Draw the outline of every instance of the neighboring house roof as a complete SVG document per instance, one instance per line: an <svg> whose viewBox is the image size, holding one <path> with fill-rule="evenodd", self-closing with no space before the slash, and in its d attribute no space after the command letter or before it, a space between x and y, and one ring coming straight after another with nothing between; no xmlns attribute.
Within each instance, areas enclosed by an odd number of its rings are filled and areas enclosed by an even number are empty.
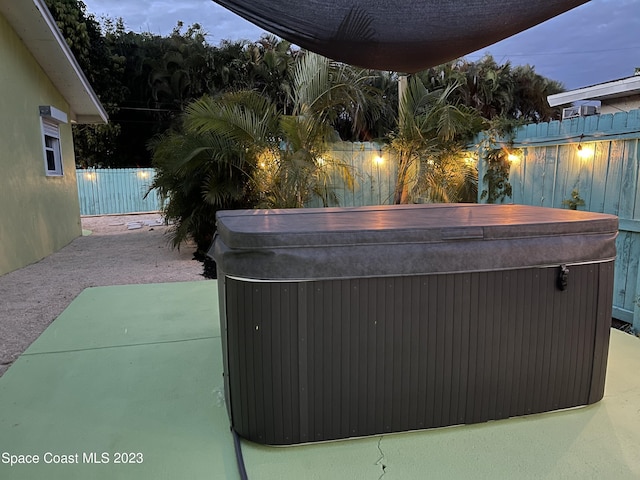
<svg viewBox="0 0 640 480"><path fill-rule="evenodd" d="M640 75L635 75L630 77L581 88L574 90L556 94L547 97L548 102L551 107L569 104L576 101L597 100L605 102L610 99L640 95Z"/></svg>
<svg viewBox="0 0 640 480"><path fill-rule="evenodd" d="M108 116L102 105L58 28L46 5L44 0L0 0L0 12L8 21L54 85L70 105L70 119L78 123L108 123Z"/></svg>

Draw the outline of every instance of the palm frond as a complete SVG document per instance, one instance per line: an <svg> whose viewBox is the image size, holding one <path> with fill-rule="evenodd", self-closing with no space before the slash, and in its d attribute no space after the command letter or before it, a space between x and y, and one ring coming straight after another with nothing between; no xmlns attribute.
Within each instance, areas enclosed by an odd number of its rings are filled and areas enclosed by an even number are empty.
<svg viewBox="0 0 640 480"><path fill-rule="evenodd" d="M292 86L294 94L294 101L296 110L293 114L300 114L320 99L325 96L330 86L329 75L329 60L326 58L311 52L305 52L305 55L296 63L292 77Z"/></svg>
<svg viewBox="0 0 640 480"><path fill-rule="evenodd" d="M230 94L214 101L208 96L194 102L187 107L184 122L186 131L196 134L206 132L226 137L231 141L246 147L256 144L264 144L273 138L277 125L278 114L273 103L268 99L254 92L243 92L243 94Z"/></svg>

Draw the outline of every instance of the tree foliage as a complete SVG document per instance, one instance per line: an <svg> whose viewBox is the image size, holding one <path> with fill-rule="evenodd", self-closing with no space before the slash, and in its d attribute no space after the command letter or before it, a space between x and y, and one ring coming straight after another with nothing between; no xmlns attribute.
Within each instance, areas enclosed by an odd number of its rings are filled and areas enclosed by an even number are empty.
<svg viewBox="0 0 640 480"><path fill-rule="evenodd" d="M508 182L510 167L510 163L508 159L508 151L502 148L493 148L488 150L484 158L487 164L487 169L483 178L486 188L481 194L481 198L487 200L487 203L497 203L512 195L512 185Z"/></svg>
<svg viewBox="0 0 640 480"><path fill-rule="evenodd" d="M112 116L117 112L125 94L125 88L122 82L124 58L112 53L107 40L103 35L99 24L93 15L87 14L85 3L75 0L46 0L46 3L67 43L83 71L99 97L107 113ZM73 125L75 155L80 166L90 166L98 164L111 164L114 160L114 145L118 144L121 128L116 122L105 125Z"/></svg>
<svg viewBox="0 0 640 480"><path fill-rule="evenodd" d="M499 63L489 55L476 62L459 59L410 76L406 95L399 99L397 73L365 70L338 63L302 51L271 34L254 41L223 41L215 47L207 42L207 34L198 23L187 27L179 21L169 36L130 32L121 19L102 18L100 24L79 0L46 0L63 35L109 114L110 124L74 126L75 155L80 166L130 167L154 165L159 173L153 186L168 199L167 217L176 221L174 244L193 238L203 250L211 240L215 212L218 208L303 206L311 196L319 196L326 205L335 203L330 185L336 174L350 181L349 170L326 153L330 141L383 141L399 160L394 203L475 201L478 189L477 167L466 151L475 134L488 127L485 144L478 151L487 165L482 196L492 203L510 196L509 165L505 151L489 145L491 139L519 124L559 119L560 109L548 107L546 96L562 91L562 84L538 75L532 67Z"/></svg>
<svg viewBox="0 0 640 480"><path fill-rule="evenodd" d="M512 196L512 187L509 181L511 162L509 158L511 154L519 158L518 152L511 148L516 128L520 122L516 120L500 117L496 117L488 122L481 139L478 144L478 148L481 157L486 164L485 173L482 180L485 187L481 192L480 199L486 199L487 203L499 203Z"/></svg>
<svg viewBox="0 0 640 480"><path fill-rule="evenodd" d="M462 154L467 142L481 129L483 122L477 111L452 99L460 85L456 83L430 92L418 76L410 76L407 81L407 87L400 101L397 132L391 134L390 148L398 157L398 169L393 202L396 204L420 201L433 202L446 202L469 201L475 181L474 169Z"/></svg>
<svg viewBox="0 0 640 480"><path fill-rule="evenodd" d="M75 126L76 155L81 166L103 166L122 167L151 166L151 154L146 147L149 140L173 127L188 104L204 95L215 97L231 91L254 90L271 98L281 112L291 115L295 93L292 87L292 76L301 55L291 44L272 35L265 35L256 41L224 41L215 47L207 42L207 32L198 24L186 26L179 22L168 37L128 31L121 19L102 18L99 23L80 0L45 0L67 41L110 116L109 126ZM428 91L440 91L456 85L448 100L457 106L474 109L485 119L500 117L519 119L523 122L556 119L560 111L547 106L546 95L560 91L562 85L536 74L531 66L514 67L508 62L500 65L490 55L476 62L459 60L416 74ZM362 141L387 139L391 133L396 134L398 114L398 74L391 72L366 71L344 65L344 73L363 77L361 85L378 95L378 102L346 104L342 111L335 111L330 123L343 141Z"/></svg>
<svg viewBox="0 0 640 480"><path fill-rule="evenodd" d="M419 74L428 88L441 88L455 83L461 86L453 97L454 100L477 110L483 118L490 120L500 117L518 120L522 123L547 121L560 118L561 109L548 106L546 96L564 91L562 84L535 73L534 68L528 65L513 67L509 61L499 65L490 54L475 62L471 62L461 59L424 71Z"/></svg>
<svg viewBox="0 0 640 480"><path fill-rule="evenodd" d="M337 119L343 116L353 119L354 129L359 125L363 106L373 110L379 99L369 87L367 71L358 71L311 53L305 53L296 63L291 73L292 96L287 107L263 92L244 90L225 93L217 97L205 96L188 104L181 119L181 128L162 135L153 143L154 161L158 174L152 188L156 188L169 199L166 215L175 221L174 244L179 244L187 238L193 238L202 249L210 239L214 227L206 222L212 220L214 210L242 204L270 208L302 207L315 195L327 205L333 201L330 183L335 174L351 183L350 169L328 154L328 145L339 137L334 126ZM190 206L187 201L197 201L198 207ZM207 216L209 220L197 218L200 214Z"/></svg>

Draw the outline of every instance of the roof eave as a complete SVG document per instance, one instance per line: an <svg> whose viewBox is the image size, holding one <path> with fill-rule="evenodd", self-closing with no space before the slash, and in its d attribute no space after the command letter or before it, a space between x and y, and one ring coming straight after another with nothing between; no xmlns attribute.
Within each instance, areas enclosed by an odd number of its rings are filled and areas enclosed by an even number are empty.
<svg viewBox="0 0 640 480"><path fill-rule="evenodd" d="M52 82L68 103L70 110L70 117L78 123L84 123L88 119L92 123L108 123L108 115L63 37L43 0L0 0L0 11L7 19L33 56Z"/></svg>
<svg viewBox="0 0 640 480"><path fill-rule="evenodd" d="M552 107L569 104L577 101L592 100L601 100L611 98L615 98L640 94L640 76L634 76L615 81L609 82L551 95L547 97L548 103Z"/></svg>

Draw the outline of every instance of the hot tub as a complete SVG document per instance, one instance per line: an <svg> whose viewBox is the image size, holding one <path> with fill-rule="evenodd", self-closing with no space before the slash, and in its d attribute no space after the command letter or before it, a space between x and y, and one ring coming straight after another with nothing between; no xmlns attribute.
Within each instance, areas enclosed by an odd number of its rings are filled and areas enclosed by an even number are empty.
<svg viewBox="0 0 640 480"><path fill-rule="evenodd" d="M217 261L226 399L232 427L240 436L258 443L280 445L329 440L487 421L590 404L603 397L611 315L617 217L587 212L515 205L440 204L351 208L222 211L217 214L217 236L209 254Z"/></svg>

